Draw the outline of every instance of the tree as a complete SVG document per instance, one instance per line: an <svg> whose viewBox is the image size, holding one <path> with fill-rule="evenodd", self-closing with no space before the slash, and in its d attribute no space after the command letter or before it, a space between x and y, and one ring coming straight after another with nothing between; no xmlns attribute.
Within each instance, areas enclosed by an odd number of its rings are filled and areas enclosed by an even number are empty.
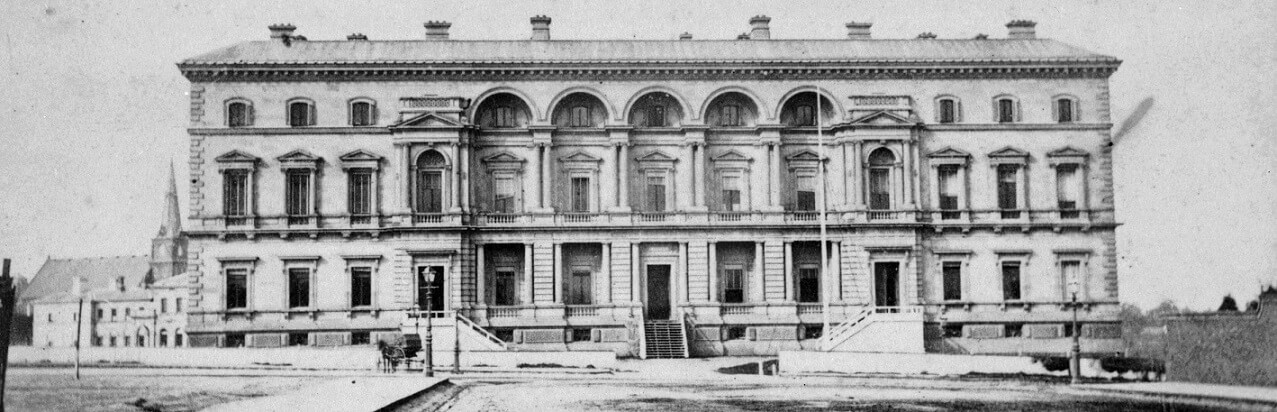
<svg viewBox="0 0 1277 412"><path fill-rule="evenodd" d="M1230 295L1226 295L1217 311L1224 312L1235 312L1239 311L1237 304L1234 298Z"/></svg>

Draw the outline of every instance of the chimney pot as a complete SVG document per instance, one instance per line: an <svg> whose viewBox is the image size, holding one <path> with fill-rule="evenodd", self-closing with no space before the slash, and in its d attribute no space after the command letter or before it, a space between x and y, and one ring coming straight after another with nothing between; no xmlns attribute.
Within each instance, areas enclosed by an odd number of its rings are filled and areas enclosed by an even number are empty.
<svg viewBox="0 0 1277 412"><path fill-rule="evenodd" d="M283 43L287 44L292 36L294 31L296 30L296 26L289 24L274 24L267 27L270 31L270 38L275 39Z"/></svg>
<svg viewBox="0 0 1277 412"><path fill-rule="evenodd" d="M550 25L552 21L550 17L543 15L538 15L531 18L530 20L533 32L531 39L534 40L539 40L543 41L550 40Z"/></svg>
<svg viewBox="0 0 1277 412"><path fill-rule="evenodd" d="M847 29L847 35L849 39L871 39L871 31L872 23L864 22L850 22L845 25Z"/></svg>
<svg viewBox="0 0 1277 412"><path fill-rule="evenodd" d="M762 15L758 15L750 19L750 23L752 27L751 31L749 35L749 39L756 40L766 40L770 39L770 32L769 23L772 18Z"/></svg>
<svg viewBox="0 0 1277 412"><path fill-rule="evenodd" d="M684 32L679 36L679 40L690 40L694 37L688 32Z"/></svg>
<svg viewBox="0 0 1277 412"><path fill-rule="evenodd" d="M1036 23L1029 20L1014 20L1006 24L1009 39L1036 39L1035 27Z"/></svg>
<svg viewBox="0 0 1277 412"><path fill-rule="evenodd" d="M429 21L423 24L426 30L426 40L449 40L449 29L452 23L444 21Z"/></svg>
<svg viewBox="0 0 1277 412"><path fill-rule="evenodd" d="M751 38L749 33L742 33L737 36L737 40L748 40Z"/></svg>
<svg viewBox="0 0 1277 412"><path fill-rule="evenodd" d="M350 41L367 41L368 37L365 35L361 33L354 33L347 36L347 40Z"/></svg>
<svg viewBox="0 0 1277 412"><path fill-rule="evenodd" d="M923 32L916 37L919 39L934 39L938 36L936 34L929 32Z"/></svg>

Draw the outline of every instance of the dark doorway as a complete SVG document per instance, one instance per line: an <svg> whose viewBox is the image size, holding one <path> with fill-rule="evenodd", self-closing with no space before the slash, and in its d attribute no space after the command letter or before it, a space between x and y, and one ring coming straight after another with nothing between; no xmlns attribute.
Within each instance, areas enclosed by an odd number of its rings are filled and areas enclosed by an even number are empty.
<svg viewBox="0 0 1277 412"><path fill-rule="evenodd" d="M440 311L444 310L444 301L446 293L444 289L444 266L422 266L418 267L417 284L418 284L417 303L422 310L436 311Z"/></svg>
<svg viewBox="0 0 1277 412"><path fill-rule="evenodd" d="M671 269L671 265L647 265L647 295L646 318L664 320L670 318L670 304L669 300L670 294L669 290Z"/></svg>
<svg viewBox="0 0 1277 412"><path fill-rule="evenodd" d="M875 277L875 305L891 307L899 306L899 296L898 292L899 280L899 262L879 262L874 265Z"/></svg>

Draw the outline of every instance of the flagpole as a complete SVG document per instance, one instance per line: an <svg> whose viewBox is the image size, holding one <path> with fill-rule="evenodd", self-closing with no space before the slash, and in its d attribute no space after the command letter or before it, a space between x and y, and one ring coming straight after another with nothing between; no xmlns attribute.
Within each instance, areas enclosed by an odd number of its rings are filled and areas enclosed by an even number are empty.
<svg viewBox="0 0 1277 412"><path fill-rule="evenodd" d="M826 217L827 211L827 185L825 173L825 161L826 157L823 136L823 123L821 102L822 98L818 87L813 86L816 103L816 127L818 139L818 179L821 185L820 196L818 204L821 262L821 274L822 328L821 339L828 343L827 337L830 332L830 297L829 288L832 283L828 280L829 266L827 231L827 221Z"/></svg>

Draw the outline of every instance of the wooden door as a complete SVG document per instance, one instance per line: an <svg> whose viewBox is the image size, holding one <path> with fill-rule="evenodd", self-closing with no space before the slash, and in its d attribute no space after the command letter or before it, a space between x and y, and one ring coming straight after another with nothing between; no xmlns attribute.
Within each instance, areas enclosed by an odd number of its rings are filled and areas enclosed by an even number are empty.
<svg viewBox="0 0 1277 412"><path fill-rule="evenodd" d="M899 262L879 262L875 264L875 305L891 307L899 306Z"/></svg>
<svg viewBox="0 0 1277 412"><path fill-rule="evenodd" d="M671 265L647 265L647 295L646 318L650 319L665 320L670 318L670 285Z"/></svg>

